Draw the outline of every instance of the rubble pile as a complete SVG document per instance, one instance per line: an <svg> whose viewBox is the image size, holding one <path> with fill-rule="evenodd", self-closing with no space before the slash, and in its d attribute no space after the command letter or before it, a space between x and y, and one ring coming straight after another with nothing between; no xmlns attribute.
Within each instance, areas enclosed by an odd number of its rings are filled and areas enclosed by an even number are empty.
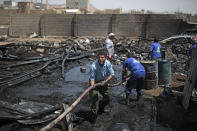
<svg viewBox="0 0 197 131"><path fill-rule="evenodd" d="M185 74L188 72L185 69L186 63L188 60L188 56L187 56L190 46L191 48L191 43L192 43L190 38L175 38L177 39L173 39L165 43L162 43L162 48L163 46L166 50L166 53L167 59L171 60L172 68L172 72L175 73L181 73Z"/></svg>
<svg viewBox="0 0 197 131"><path fill-rule="evenodd" d="M58 68L60 65L62 69L62 74L64 74L64 63L67 62L76 60L84 58L90 56L90 53L79 50L77 49L79 49L74 43L69 45L69 41L63 41L60 43L56 42L52 42L54 43L43 41L45 42L35 41L30 42L28 41L21 41L17 43L12 43L5 45L1 47L1 53L2 51L1 59L2 59L0 67L1 74L0 79L0 87L5 87L3 88L15 86L21 83L31 79L35 77L37 77L44 73L49 73L51 69Z"/></svg>
<svg viewBox="0 0 197 131"><path fill-rule="evenodd" d="M22 40L24 41L15 40L11 42L7 45L3 46L0 47L0 57L5 60L32 60L39 59L47 57L52 57L52 55L58 55L55 53L59 53L64 52L64 55L62 57L66 54L66 50L70 48L70 53L69 55L73 56L85 53L92 53L103 49L104 45L105 38L97 38L94 37L90 38L71 38L52 41L42 40ZM114 64L120 64L121 61L123 61L122 57L127 53L128 53L133 57L137 58L140 60L146 60L150 59L148 51L152 41L145 40L141 41L137 41L133 40L130 38L120 37L122 38L119 38L114 41L115 45L115 51ZM170 59L172 63L172 71L173 73L178 72L186 73L183 71L186 61L187 61L187 53L191 44L190 40L186 39L179 38L177 39L172 39L172 40L165 43L161 43L162 47L166 49L166 53L167 59ZM5 63L10 63L10 61Z"/></svg>
<svg viewBox="0 0 197 131"><path fill-rule="evenodd" d="M150 43L151 42L145 41L141 41L141 42L133 40L129 38L120 38L115 47L117 55L120 56L123 54L129 53L131 56L139 59L148 59L148 50Z"/></svg>

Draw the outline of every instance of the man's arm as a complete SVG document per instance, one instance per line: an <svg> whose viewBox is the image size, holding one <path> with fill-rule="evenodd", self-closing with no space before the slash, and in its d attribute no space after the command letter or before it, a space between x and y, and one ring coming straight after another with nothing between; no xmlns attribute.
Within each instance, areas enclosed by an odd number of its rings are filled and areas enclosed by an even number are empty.
<svg viewBox="0 0 197 131"><path fill-rule="evenodd" d="M90 82L90 86L93 86L95 83L95 69L93 65L92 64L90 71L90 79L89 77Z"/></svg>
<svg viewBox="0 0 197 131"><path fill-rule="evenodd" d="M107 84L112 78L114 76L110 75L109 75L106 80L105 80L101 82L102 84L102 86Z"/></svg>
<svg viewBox="0 0 197 131"><path fill-rule="evenodd" d="M108 83L113 77L115 74L111 64L111 62L108 66L109 75L106 80L102 81L102 85L104 85Z"/></svg>

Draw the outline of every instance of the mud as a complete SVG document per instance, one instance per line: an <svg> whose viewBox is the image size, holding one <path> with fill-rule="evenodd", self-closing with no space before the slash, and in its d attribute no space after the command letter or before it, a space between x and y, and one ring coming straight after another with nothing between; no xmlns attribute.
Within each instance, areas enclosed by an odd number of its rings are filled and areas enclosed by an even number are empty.
<svg viewBox="0 0 197 131"><path fill-rule="evenodd" d="M78 64L74 63L70 64L70 67L67 67L66 75L65 80L62 79L60 74L61 74L59 70L53 70L50 75L43 75L40 77L27 82L17 87L13 88L9 88L1 90L1 94L4 94L3 96L1 95L1 99L14 102L14 100L23 99L41 102L47 103L55 105L56 103L60 103L62 102L70 104L88 87L88 81L89 73L88 75L90 63L89 61L87 65L87 59L84 59L80 66L75 66ZM124 100L123 96L124 88L122 87L115 87L110 89L111 97L111 102L108 108L110 108L111 112L102 114L97 117L96 121L94 121L92 116L90 115L89 102L88 96L86 96L73 112L77 114L78 116L84 118L78 122L74 123L74 130L79 131L88 130L92 131L93 130L112 130L117 123L122 123L127 124L130 130L146 130L152 128L150 123L155 123L151 120L154 120L156 116L153 116L152 103L152 99L147 98L140 104L135 105L135 104L128 106L124 104ZM120 67L114 65L115 71L116 69L117 76L116 80L120 78ZM81 73L79 69L82 67L86 68L86 73ZM11 124L10 130L14 129ZM34 131L38 128L33 128ZM2 130L5 129L3 125ZM16 126L20 129L19 125ZM23 128L21 125L21 131ZM27 127L24 129L28 129Z"/></svg>
<svg viewBox="0 0 197 131"><path fill-rule="evenodd" d="M125 105L124 98L124 89L123 85L118 87L110 88L110 94L111 100L109 106L107 107L111 112L99 114L97 117L90 113L90 101L87 95L80 103L72 112L76 117L73 122L74 126L74 131L119 131L123 130L138 131L170 131L187 130L194 131L196 128L197 115L196 110L197 105L193 103L193 105L189 112L184 111L177 100L176 96L160 96L163 90L162 87L158 88L157 97L150 94L148 96L145 92L139 102L131 101L129 105ZM26 82L16 86L9 88L0 88L0 100L9 101L7 102L15 103L19 100L23 99L28 100L39 102L46 103L53 105L60 103L66 103L70 105L88 86L89 70L90 64L95 60L95 56L90 58L86 58L72 62L66 63L65 68L65 80L61 76L61 70L62 69L58 68L59 63L55 64L55 68L51 67L43 74L39 78L34 78ZM27 126L22 125L18 123L11 121L5 121L0 126L0 130L17 131L32 131L40 129L43 125ZM172 74L172 83L171 88L178 91L183 91L185 77L179 74ZM121 67L120 62L113 61L113 66L116 74L114 79L110 82L113 83L121 79ZM19 72L23 70L29 70L41 64L34 64L21 67L16 70L12 69L15 73ZM86 69L85 73L80 72L81 67ZM131 98L136 98L135 91L131 96ZM35 56L39 56L38 53L32 55ZM25 55L22 53L18 53L22 56ZM98 99L103 99L100 95ZM16 50L15 55L18 54ZM27 53L26 51L23 53Z"/></svg>
<svg viewBox="0 0 197 131"><path fill-rule="evenodd" d="M111 102L108 108L111 110L110 113L104 113L100 115L95 120L95 116L91 115L89 104L90 102L87 95L81 102L72 112L80 119L74 122L74 130L79 131L90 131L97 130L118 131L118 129L122 129L137 130L142 131L149 130L168 129L156 123L156 119L157 115L155 109L152 108L156 106L154 102L154 98L150 98L145 96L139 103L131 102L131 105L125 105L124 100L124 87L115 87L110 89ZM75 67L76 63L72 63L67 69L65 80L61 78L59 70L55 70L49 75L43 75L40 77L27 82L15 88L9 88L1 90L1 94L5 94L0 99L8 100L19 99L23 99L53 104L64 102L70 104L88 87L89 68L90 64L86 65L88 60L82 60L85 62L80 66L76 66ZM41 126L28 127L24 127L16 123L15 124L11 124L2 126L0 130L3 130L8 127L9 130L36 130ZM120 79L120 67L115 65L114 67L117 74L115 80ZM81 67L87 68L86 73L81 73L80 70Z"/></svg>

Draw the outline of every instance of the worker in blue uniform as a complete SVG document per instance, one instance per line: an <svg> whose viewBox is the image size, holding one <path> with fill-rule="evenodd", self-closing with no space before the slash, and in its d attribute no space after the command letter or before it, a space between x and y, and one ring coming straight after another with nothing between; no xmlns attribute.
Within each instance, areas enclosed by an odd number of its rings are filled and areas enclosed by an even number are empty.
<svg viewBox="0 0 197 131"><path fill-rule="evenodd" d="M192 36L192 38L191 38L193 42L193 43L189 50L188 54L188 58L189 58L187 63L186 64L186 71L188 69L192 59L192 50L197 47L197 36ZM192 93L194 96L197 95L197 90L195 89L193 89ZM195 80L194 87L197 87L197 80Z"/></svg>
<svg viewBox="0 0 197 131"><path fill-rule="evenodd" d="M142 95L142 90L145 77L146 72L145 71L144 67L143 66L139 61L134 58L129 57L127 56L128 58L124 61L123 65L122 76L122 81L128 76L128 72L129 70L131 74L129 74L130 78L127 80L125 92L126 94L126 100L127 104L129 102L128 98L130 94L132 89L135 88L136 88L137 96L137 102L140 98L141 93Z"/></svg>
<svg viewBox="0 0 197 131"><path fill-rule="evenodd" d="M150 48L151 60L156 60L162 57L161 50L162 47L161 46L156 38L154 40L154 44L153 42Z"/></svg>
<svg viewBox="0 0 197 131"><path fill-rule="evenodd" d="M188 52L187 57L188 55L188 60L186 61L185 70L188 70L192 57L192 50L197 47L197 36L193 36L191 39L193 43Z"/></svg>
<svg viewBox="0 0 197 131"><path fill-rule="evenodd" d="M188 54L188 58L191 59L192 55L192 49L197 47L197 39L194 35L192 38L193 42L194 41L192 45L189 50Z"/></svg>

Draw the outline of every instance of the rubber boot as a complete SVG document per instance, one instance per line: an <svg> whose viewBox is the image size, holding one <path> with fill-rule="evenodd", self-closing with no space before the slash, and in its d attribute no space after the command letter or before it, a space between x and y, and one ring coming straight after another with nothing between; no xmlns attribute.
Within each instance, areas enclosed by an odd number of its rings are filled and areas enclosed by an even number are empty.
<svg viewBox="0 0 197 131"><path fill-rule="evenodd" d="M129 95L130 94L126 93L126 100L125 101L126 105L129 105Z"/></svg>
<svg viewBox="0 0 197 131"><path fill-rule="evenodd" d="M137 92L137 97L136 101L139 101L140 99L140 95L142 94L138 93Z"/></svg>

